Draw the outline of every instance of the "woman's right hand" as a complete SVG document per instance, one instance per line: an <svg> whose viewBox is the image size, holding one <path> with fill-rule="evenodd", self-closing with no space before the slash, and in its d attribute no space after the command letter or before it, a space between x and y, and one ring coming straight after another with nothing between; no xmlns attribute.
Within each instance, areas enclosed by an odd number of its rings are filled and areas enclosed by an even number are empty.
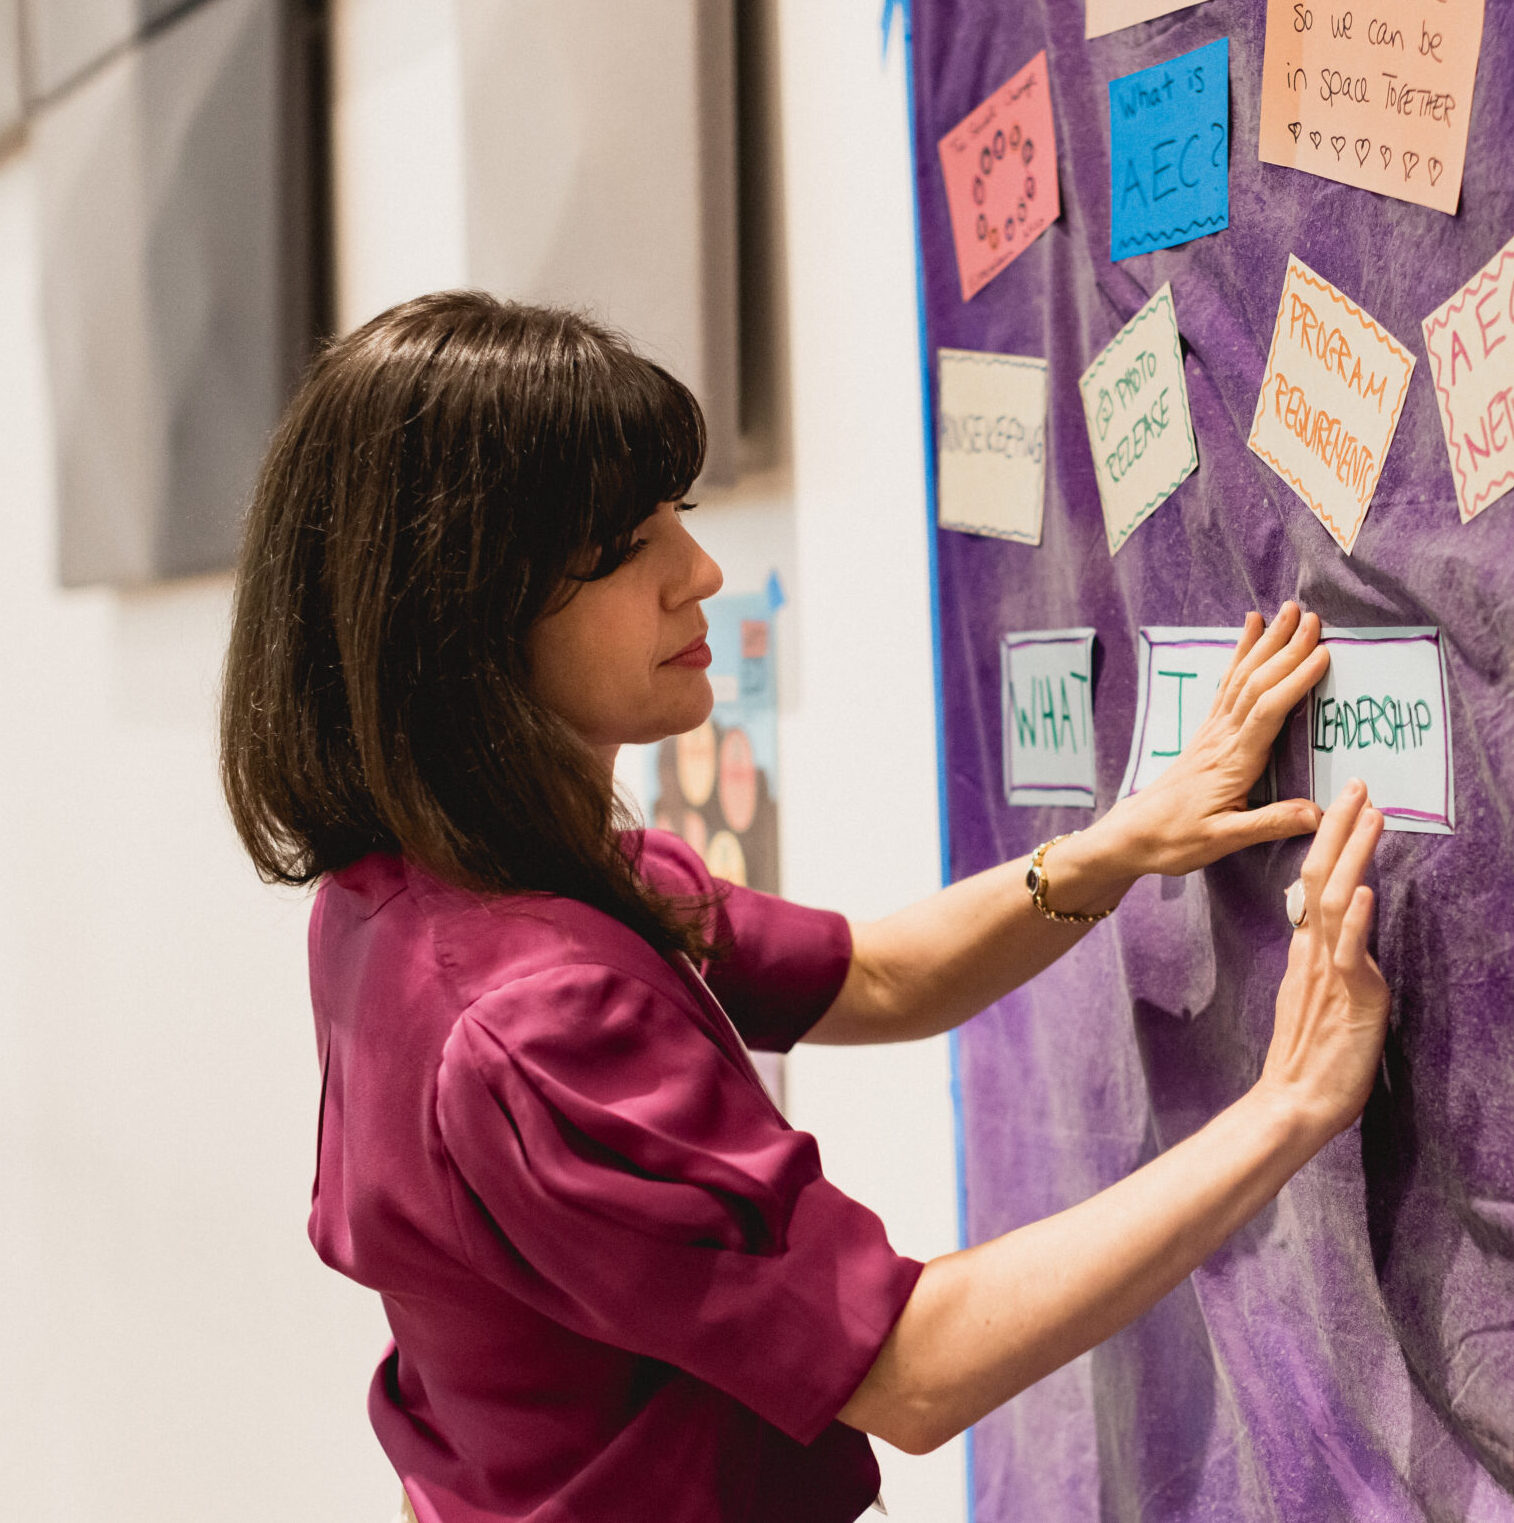
<svg viewBox="0 0 1514 1523"><path fill-rule="evenodd" d="M1385 824L1381 813L1370 806L1365 785L1353 779L1325 813L1301 871L1307 911L1303 925L1293 934L1286 973L1277 996L1274 1032L1259 1084L1315 1130L1321 1144L1353 1122L1366 1104L1381 1057L1389 1007L1389 991L1366 946L1373 919L1373 891L1362 882Z"/></svg>

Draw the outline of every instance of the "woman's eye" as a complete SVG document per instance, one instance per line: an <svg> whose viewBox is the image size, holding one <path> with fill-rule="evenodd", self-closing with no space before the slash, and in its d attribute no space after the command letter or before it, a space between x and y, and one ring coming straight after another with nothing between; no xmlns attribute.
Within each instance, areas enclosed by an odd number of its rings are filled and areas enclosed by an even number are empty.
<svg viewBox="0 0 1514 1523"><path fill-rule="evenodd" d="M688 501L675 504L675 513L685 513L697 507L698 503Z"/></svg>
<svg viewBox="0 0 1514 1523"><path fill-rule="evenodd" d="M648 545L648 540L644 538L638 538L631 541L622 556L620 564L625 564L637 556Z"/></svg>

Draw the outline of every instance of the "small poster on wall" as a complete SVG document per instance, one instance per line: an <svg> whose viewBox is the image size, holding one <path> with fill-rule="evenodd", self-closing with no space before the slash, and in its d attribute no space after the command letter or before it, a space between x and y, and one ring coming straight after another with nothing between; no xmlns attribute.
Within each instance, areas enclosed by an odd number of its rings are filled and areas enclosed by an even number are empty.
<svg viewBox="0 0 1514 1523"><path fill-rule="evenodd" d="M704 603L712 661L707 673L716 700L710 718L697 729L646 748L649 775L644 786L652 825L679 835L698 852L714 876L770 893L779 891L776 670L772 607L766 594L720 596Z"/></svg>

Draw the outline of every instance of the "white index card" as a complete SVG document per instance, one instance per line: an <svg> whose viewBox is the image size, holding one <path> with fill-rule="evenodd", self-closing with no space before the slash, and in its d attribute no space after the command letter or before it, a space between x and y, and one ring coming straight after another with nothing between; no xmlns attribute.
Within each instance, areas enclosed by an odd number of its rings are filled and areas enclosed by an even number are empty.
<svg viewBox="0 0 1514 1523"><path fill-rule="evenodd" d="M1005 797L1009 805L1055 805L1094 806L1096 781L1092 691L1092 656L1095 631L1091 627L1059 630L1005 633L1000 642Z"/></svg>
<svg viewBox="0 0 1514 1523"><path fill-rule="evenodd" d="M1220 683L1229 666L1244 630L1223 628L1142 627L1137 634L1137 704L1130 756L1119 796L1129 796L1161 776L1187 744L1211 710Z"/></svg>
<svg viewBox="0 0 1514 1523"><path fill-rule="evenodd" d="M1327 675L1310 695L1309 714L1311 797L1327 807L1352 776L1367 783L1371 803L1383 813L1387 830L1452 834L1455 827L1451 729L1444 649L1438 627L1403 626L1394 628L1330 629L1320 636L1332 656Z"/></svg>

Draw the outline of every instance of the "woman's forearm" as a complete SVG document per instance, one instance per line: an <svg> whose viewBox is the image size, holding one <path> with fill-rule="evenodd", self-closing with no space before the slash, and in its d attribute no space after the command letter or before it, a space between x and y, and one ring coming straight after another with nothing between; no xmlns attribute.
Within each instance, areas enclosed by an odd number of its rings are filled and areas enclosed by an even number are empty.
<svg viewBox="0 0 1514 1523"><path fill-rule="evenodd" d="M840 1414L842 1419L912 1451L932 1448L1035 1381L1100 1341L1149 1308L1264 1205L1305 1160L1362 1112L1380 1060L1389 1004L1387 986L1367 951L1374 897L1363 881L1383 827L1383 816L1366 805L1366 788L1354 781L1330 807L1302 868L1306 907L1292 938L1268 1051L1257 1085L1203 1129L1127 1178L1068 1211L928 1264L874 1365Z"/></svg>
<svg viewBox="0 0 1514 1523"><path fill-rule="evenodd" d="M1025 884L1028 856L961 880L927 899L874 923L853 923L853 961L838 999L805 1040L837 1044L911 1040L951 1029L1043 969L1079 941L1089 927L1050 921L1038 911ZM1048 902L1056 910L1093 912L1115 906L1134 878L1130 850L1108 817L1053 847L1043 863L1050 883Z"/></svg>
<svg viewBox="0 0 1514 1523"><path fill-rule="evenodd" d="M1292 799L1248 810L1247 794L1264 767L1282 723L1326 671L1329 654L1318 646L1319 621L1288 602L1266 630L1252 613L1209 715L1177 761L1147 788L1120 800L1095 824L1053 847L1046 860L1052 909L1092 912L1115 904L1132 882L1146 872L1185 874L1237 849L1314 830L1321 812L1310 799ZM1034 907L1024 882L1028 861L1023 859L977 874L885 920L854 926L853 964L836 1002L806 1038L817 1043L855 1043L906 1040L951 1029L1039 971L1077 942L1085 928L1051 922Z"/></svg>
<svg viewBox="0 0 1514 1523"><path fill-rule="evenodd" d="M930 1261L870 1373L840 1414L842 1420L916 1454L935 1448L1037 1380L1106 1338L1153 1305L1268 1202L1329 1134L1259 1086L1196 1134L1113 1186L1072 1208L987 1243Z"/></svg>

